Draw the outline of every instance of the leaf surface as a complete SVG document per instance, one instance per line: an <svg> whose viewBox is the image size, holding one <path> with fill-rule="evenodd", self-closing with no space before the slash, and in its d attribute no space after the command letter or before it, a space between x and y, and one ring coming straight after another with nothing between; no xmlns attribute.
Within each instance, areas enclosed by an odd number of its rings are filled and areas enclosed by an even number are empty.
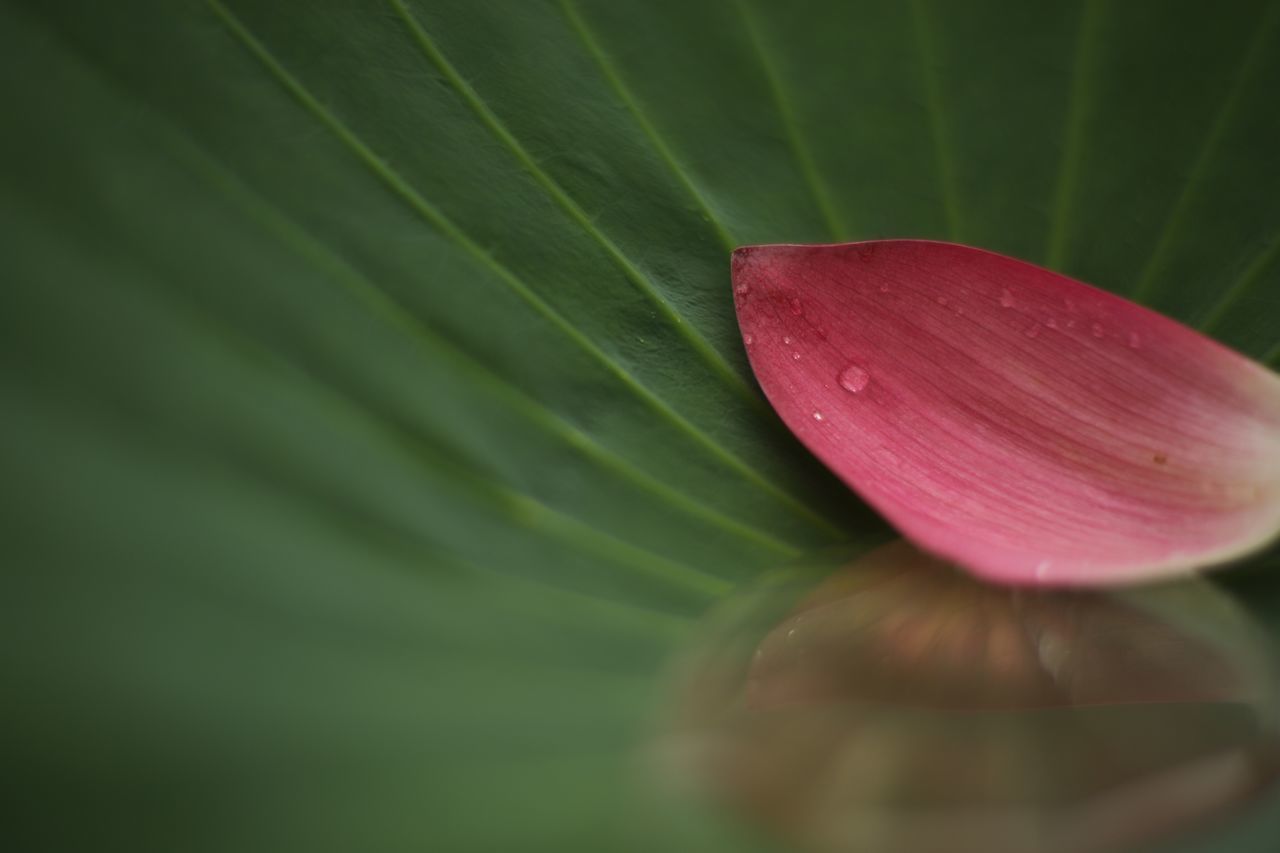
<svg viewBox="0 0 1280 853"><path fill-rule="evenodd" d="M912 236L963 240L1033 260L1152 305L1252 356L1275 361L1280 340L1280 204L1271 186L1280 139L1275 3L1243 1L1207 14L1200 3L895 3L564 0L511 3L205 0L0 1L0 84L7 122L0 138L0 374L6 679L16 697L2 712L9 767L26 782L22 811L50 848L463 850L744 848L737 834L653 819L635 780L634 748L661 693L657 671L712 601L793 555L885 529L789 435L754 388L728 295L727 253L738 244ZM1264 842L1275 818L1241 819L1241 849ZM1274 601L1260 581L1250 599Z"/></svg>

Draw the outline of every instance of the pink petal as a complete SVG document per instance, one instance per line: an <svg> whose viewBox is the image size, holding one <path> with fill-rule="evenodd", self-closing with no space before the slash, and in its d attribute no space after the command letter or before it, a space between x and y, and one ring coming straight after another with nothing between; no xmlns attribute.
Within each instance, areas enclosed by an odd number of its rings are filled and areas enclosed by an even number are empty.
<svg viewBox="0 0 1280 853"><path fill-rule="evenodd" d="M1221 345L1141 306L1045 269L983 250L932 241L891 240L826 246L773 245L739 248L732 259L739 322L754 372L773 406L800 440L843 480L916 543L985 577L1017 583L1098 584L1162 576L1228 560L1264 546L1280 529L1280 377Z"/></svg>

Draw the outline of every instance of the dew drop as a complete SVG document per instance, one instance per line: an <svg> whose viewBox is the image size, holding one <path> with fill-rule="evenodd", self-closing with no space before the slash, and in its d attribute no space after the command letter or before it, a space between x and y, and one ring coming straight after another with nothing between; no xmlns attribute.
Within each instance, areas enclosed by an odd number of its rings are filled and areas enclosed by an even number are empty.
<svg viewBox="0 0 1280 853"><path fill-rule="evenodd" d="M820 422L824 420L824 416L821 412L815 411L812 414L813 419Z"/></svg>
<svg viewBox="0 0 1280 853"><path fill-rule="evenodd" d="M741 282L736 284L734 289L737 294L745 296L750 290L750 285L746 282Z"/></svg>
<svg viewBox="0 0 1280 853"><path fill-rule="evenodd" d="M790 309L792 314L799 316L804 313L803 304L799 298L793 297L790 301Z"/></svg>
<svg viewBox="0 0 1280 853"><path fill-rule="evenodd" d="M1013 295L1009 289L1005 288L1002 291L999 301L1002 307L1007 308L1012 308L1014 305Z"/></svg>
<svg viewBox="0 0 1280 853"><path fill-rule="evenodd" d="M750 333L745 333L743 337L745 345L749 346L753 345L755 340L753 335Z"/></svg>
<svg viewBox="0 0 1280 853"><path fill-rule="evenodd" d="M1140 336L1136 333L1131 332L1128 337L1128 346L1133 349L1140 349L1142 345Z"/></svg>
<svg viewBox="0 0 1280 853"><path fill-rule="evenodd" d="M783 336L782 341L785 345L789 345L793 343L793 338L790 336Z"/></svg>
<svg viewBox="0 0 1280 853"><path fill-rule="evenodd" d="M851 364L839 374L838 381L842 388L853 393L858 393L864 390L869 383L870 377L866 370L855 364Z"/></svg>
<svg viewBox="0 0 1280 853"><path fill-rule="evenodd" d="M800 360L801 356L800 352L796 351L792 351L792 360Z"/></svg>
<svg viewBox="0 0 1280 853"><path fill-rule="evenodd" d="M1091 326L1091 333L1094 338L1102 338L1104 335L1104 330L1100 323L1093 323Z"/></svg>

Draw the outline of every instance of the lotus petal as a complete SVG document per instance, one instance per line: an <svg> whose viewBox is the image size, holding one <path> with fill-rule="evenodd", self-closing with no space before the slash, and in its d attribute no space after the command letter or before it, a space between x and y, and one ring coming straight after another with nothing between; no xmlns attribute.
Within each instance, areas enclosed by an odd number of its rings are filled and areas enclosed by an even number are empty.
<svg viewBox="0 0 1280 853"><path fill-rule="evenodd" d="M902 532L925 548L995 581L1036 584L1101 584L1159 577L1226 561L1263 546L1280 530L1280 377L1216 342L1147 308L1043 268L983 250L933 241L890 240L822 246L779 245L742 247L733 253L733 278L739 323L755 375L776 411L809 449Z"/></svg>

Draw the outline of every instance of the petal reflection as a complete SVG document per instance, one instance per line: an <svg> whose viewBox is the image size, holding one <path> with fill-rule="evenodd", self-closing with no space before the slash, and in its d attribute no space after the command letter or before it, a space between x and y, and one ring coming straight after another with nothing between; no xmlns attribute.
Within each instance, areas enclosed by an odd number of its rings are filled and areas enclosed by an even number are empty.
<svg viewBox="0 0 1280 853"><path fill-rule="evenodd" d="M1276 776L1275 681L1267 646L1243 612L1204 580L1122 591L1033 591L986 586L902 542L874 551L832 575L753 645L759 602L710 640L687 670L674 725L683 774L691 774L734 811L807 849L826 851L1060 851L1068 853L1122 849L1192 826L1243 801Z"/></svg>

